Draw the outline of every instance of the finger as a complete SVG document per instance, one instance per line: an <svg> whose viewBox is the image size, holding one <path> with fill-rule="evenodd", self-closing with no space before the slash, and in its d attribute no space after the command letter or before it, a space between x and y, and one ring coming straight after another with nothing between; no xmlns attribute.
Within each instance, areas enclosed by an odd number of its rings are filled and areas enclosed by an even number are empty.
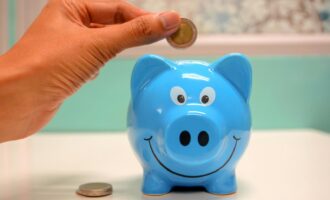
<svg viewBox="0 0 330 200"><path fill-rule="evenodd" d="M97 1L93 0L86 0L85 3L87 11L90 17L90 23L107 24L122 23L133 19L142 15L149 14L151 13L146 11L145 11L125 1L117 1L115 2L107 0L101 0Z"/></svg>
<svg viewBox="0 0 330 200"><path fill-rule="evenodd" d="M107 26L103 24L94 23L90 23L89 26L89 28L103 28Z"/></svg>
<svg viewBox="0 0 330 200"><path fill-rule="evenodd" d="M100 30L101 37L105 38L105 42L107 43L109 48L113 47L122 50L126 48L147 44L157 41L174 33L179 27L180 22L180 18L179 14L173 11L171 11L158 14L150 14L141 16L122 24L109 26Z"/></svg>

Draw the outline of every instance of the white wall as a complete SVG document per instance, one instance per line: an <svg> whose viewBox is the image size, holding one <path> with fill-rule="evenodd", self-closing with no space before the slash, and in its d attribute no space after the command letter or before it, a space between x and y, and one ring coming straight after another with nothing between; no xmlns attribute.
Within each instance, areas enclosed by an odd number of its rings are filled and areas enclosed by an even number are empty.
<svg viewBox="0 0 330 200"><path fill-rule="evenodd" d="M16 39L20 38L26 30L31 24L38 15L39 14L41 10L47 2L47 0L16 0L16 20L17 18L16 25Z"/></svg>
<svg viewBox="0 0 330 200"><path fill-rule="evenodd" d="M0 0L0 55L2 54L7 50L8 46L8 39L9 41L8 32L8 10L7 1L5 0Z"/></svg>
<svg viewBox="0 0 330 200"><path fill-rule="evenodd" d="M321 33L313 34L296 34L278 33L274 35L274 33L261 35L257 34L248 35L244 34L232 35L234 34L225 34L210 35L200 35L197 40L196 44L189 48L184 50L176 50L172 48L164 41L155 44L137 48L130 49L123 52L120 56L129 57L134 57L142 53L140 52L160 54L164 55L205 56L219 55L230 52L240 52L252 55L288 55L303 54L307 55L330 54L330 34ZM17 41L20 38L38 15L48 0L16 0L16 26L15 28L16 32L15 37ZM0 53L3 53L8 47L8 42L9 38L8 33L8 2L12 0L0 0Z"/></svg>

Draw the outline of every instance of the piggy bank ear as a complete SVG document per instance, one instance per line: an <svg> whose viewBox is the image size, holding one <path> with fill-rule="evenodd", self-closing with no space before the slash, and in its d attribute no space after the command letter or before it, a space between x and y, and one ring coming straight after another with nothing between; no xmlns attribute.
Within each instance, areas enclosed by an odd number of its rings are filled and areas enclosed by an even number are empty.
<svg viewBox="0 0 330 200"><path fill-rule="evenodd" d="M152 55L148 54L150 55L145 55L138 59L138 60L134 67L131 78L131 94L133 99L139 91L140 91L151 81L158 75L162 73L167 70L169 70L173 67L171 67L172 63L168 60L162 57L156 55Z"/></svg>
<svg viewBox="0 0 330 200"><path fill-rule="evenodd" d="M230 54L223 57L211 65L215 71L222 75L225 78L234 86L245 100L248 101L249 99L251 89L252 81L252 75L250 62L248 60L244 55L240 54Z"/></svg>

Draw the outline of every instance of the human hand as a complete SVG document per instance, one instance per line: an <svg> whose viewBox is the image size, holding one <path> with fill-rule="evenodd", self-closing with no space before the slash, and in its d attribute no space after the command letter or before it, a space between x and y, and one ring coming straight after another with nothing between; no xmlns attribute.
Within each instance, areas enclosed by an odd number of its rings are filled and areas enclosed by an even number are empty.
<svg viewBox="0 0 330 200"><path fill-rule="evenodd" d="M118 53L127 48L152 43L170 35L176 31L180 22L180 16L175 12L165 12L160 14L148 12L134 6L123 0L50 0L41 13L25 34L12 49L0 58L0 142L22 138L34 133L43 127L54 115L63 101L96 75L101 67Z"/></svg>

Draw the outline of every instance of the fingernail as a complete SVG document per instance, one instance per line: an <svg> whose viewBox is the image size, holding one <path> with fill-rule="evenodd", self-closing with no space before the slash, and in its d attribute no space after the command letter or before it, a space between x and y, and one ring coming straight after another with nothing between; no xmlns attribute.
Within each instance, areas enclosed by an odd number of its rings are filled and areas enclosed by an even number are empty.
<svg viewBox="0 0 330 200"><path fill-rule="evenodd" d="M159 14L159 18L161 22L163 27L165 30L169 30L174 29L174 28L179 26L181 19L180 21L180 17L178 13L174 11L168 11Z"/></svg>

